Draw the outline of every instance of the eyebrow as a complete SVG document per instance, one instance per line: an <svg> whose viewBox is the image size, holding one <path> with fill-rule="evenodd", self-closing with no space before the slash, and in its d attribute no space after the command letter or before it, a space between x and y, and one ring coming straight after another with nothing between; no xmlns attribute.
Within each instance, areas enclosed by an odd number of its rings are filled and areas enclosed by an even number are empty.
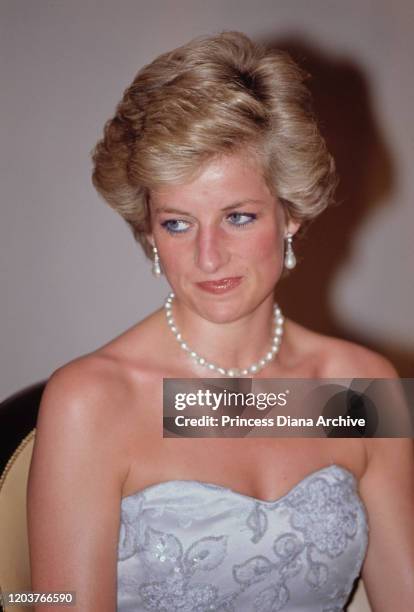
<svg viewBox="0 0 414 612"><path fill-rule="evenodd" d="M230 211L239 207L246 204L257 204L262 205L265 203L261 200L248 199L242 200L231 204L219 210L222 212ZM192 214L186 211L167 206L159 206L161 207L156 207L154 212L157 214L162 213L170 213L183 215L192 216Z"/></svg>

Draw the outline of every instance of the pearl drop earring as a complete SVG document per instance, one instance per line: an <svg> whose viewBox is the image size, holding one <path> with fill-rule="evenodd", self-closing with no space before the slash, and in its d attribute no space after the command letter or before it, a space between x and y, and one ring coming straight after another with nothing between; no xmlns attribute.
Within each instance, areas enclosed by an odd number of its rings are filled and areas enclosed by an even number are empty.
<svg viewBox="0 0 414 612"><path fill-rule="evenodd" d="M293 269L296 265L296 258L293 250L292 243L293 235L292 233L288 233L285 237L286 243L285 253L284 264L287 269Z"/></svg>
<svg viewBox="0 0 414 612"><path fill-rule="evenodd" d="M153 251L153 257L152 272L155 277L158 278L160 277L162 273L160 265L160 261L157 248L154 245L152 249Z"/></svg>

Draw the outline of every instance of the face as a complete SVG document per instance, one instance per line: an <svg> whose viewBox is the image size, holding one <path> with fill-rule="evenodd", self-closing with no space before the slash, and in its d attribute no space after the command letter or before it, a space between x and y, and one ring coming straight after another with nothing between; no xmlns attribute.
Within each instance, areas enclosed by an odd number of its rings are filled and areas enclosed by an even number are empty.
<svg viewBox="0 0 414 612"><path fill-rule="evenodd" d="M268 188L258 162L250 156L232 155L207 163L194 180L184 184L171 185L151 192L150 203L152 233L149 237L150 242L156 245L163 270L176 296L177 304L211 321L222 323L234 321L252 312L267 299L272 300L273 291L283 269L284 237L287 232L295 232L299 225L293 222L287 223L282 206Z"/></svg>

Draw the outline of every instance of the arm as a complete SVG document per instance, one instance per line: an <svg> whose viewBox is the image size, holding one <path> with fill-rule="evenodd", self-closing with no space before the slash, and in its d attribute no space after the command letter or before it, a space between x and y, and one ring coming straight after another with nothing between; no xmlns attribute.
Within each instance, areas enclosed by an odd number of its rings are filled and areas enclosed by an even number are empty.
<svg viewBox="0 0 414 612"><path fill-rule="evenodd" d="M374 438L364 440L367 458L367 466L364 474L359 483L359 490L367 510L369 527L369 539L367 555L362 570L362 577L373 612L407 612L413 609L414 593L414 441L409 438ZM390 362L382 356L358 345L341 341L337 346L339 350L333 353L335 358L330 361L327 376L353 378L373 378L396 379L398 374ZM401 411L396 416L401 419Z"/></svg>
<svg viewBox="0 0 414 612"><path fill-rule="evenodd" d="M116 379L113 369L95 357L89 356L70 364L59 370L51 377L43 396L38 419L36 437L28 484L28 522L32 585L33 591L76 591L76 605L73 610L112 612L116 609L116 564L121 490L128 468L125 450L121 451L121 414L114 419L114 403L121 412L125 400L126 390ZM55 610L55 607L41 606L39 610Z"/></svg>
<svg viewBox="0 0 414 612"><path fill-rule="evenodd" d="M397 610L405 612L412 609L414 598L414 445L412 439L378 439L367 440L368 467L360 483L360 492L367 509L369 520L369 543L367 556L362 569L362 576L373 612L393 612Z"/></svg>

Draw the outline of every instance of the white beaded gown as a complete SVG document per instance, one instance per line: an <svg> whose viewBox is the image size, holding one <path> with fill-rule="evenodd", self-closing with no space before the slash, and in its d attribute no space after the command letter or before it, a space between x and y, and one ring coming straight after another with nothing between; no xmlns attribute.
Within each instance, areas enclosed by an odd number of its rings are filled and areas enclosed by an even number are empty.
<svg viewBox="0 0 414 612"><path fill-rule="evenodd" d="M311 473L281 498L269 502L261 501L226 488L197 481L178 480L159 483L122 499L120 532L118 552L118 612L154 611L159 612L244 612L342 612L367 551L368 526L365 508L358 494L356 479L350 471L338 465L332 465Z"/></svg>

